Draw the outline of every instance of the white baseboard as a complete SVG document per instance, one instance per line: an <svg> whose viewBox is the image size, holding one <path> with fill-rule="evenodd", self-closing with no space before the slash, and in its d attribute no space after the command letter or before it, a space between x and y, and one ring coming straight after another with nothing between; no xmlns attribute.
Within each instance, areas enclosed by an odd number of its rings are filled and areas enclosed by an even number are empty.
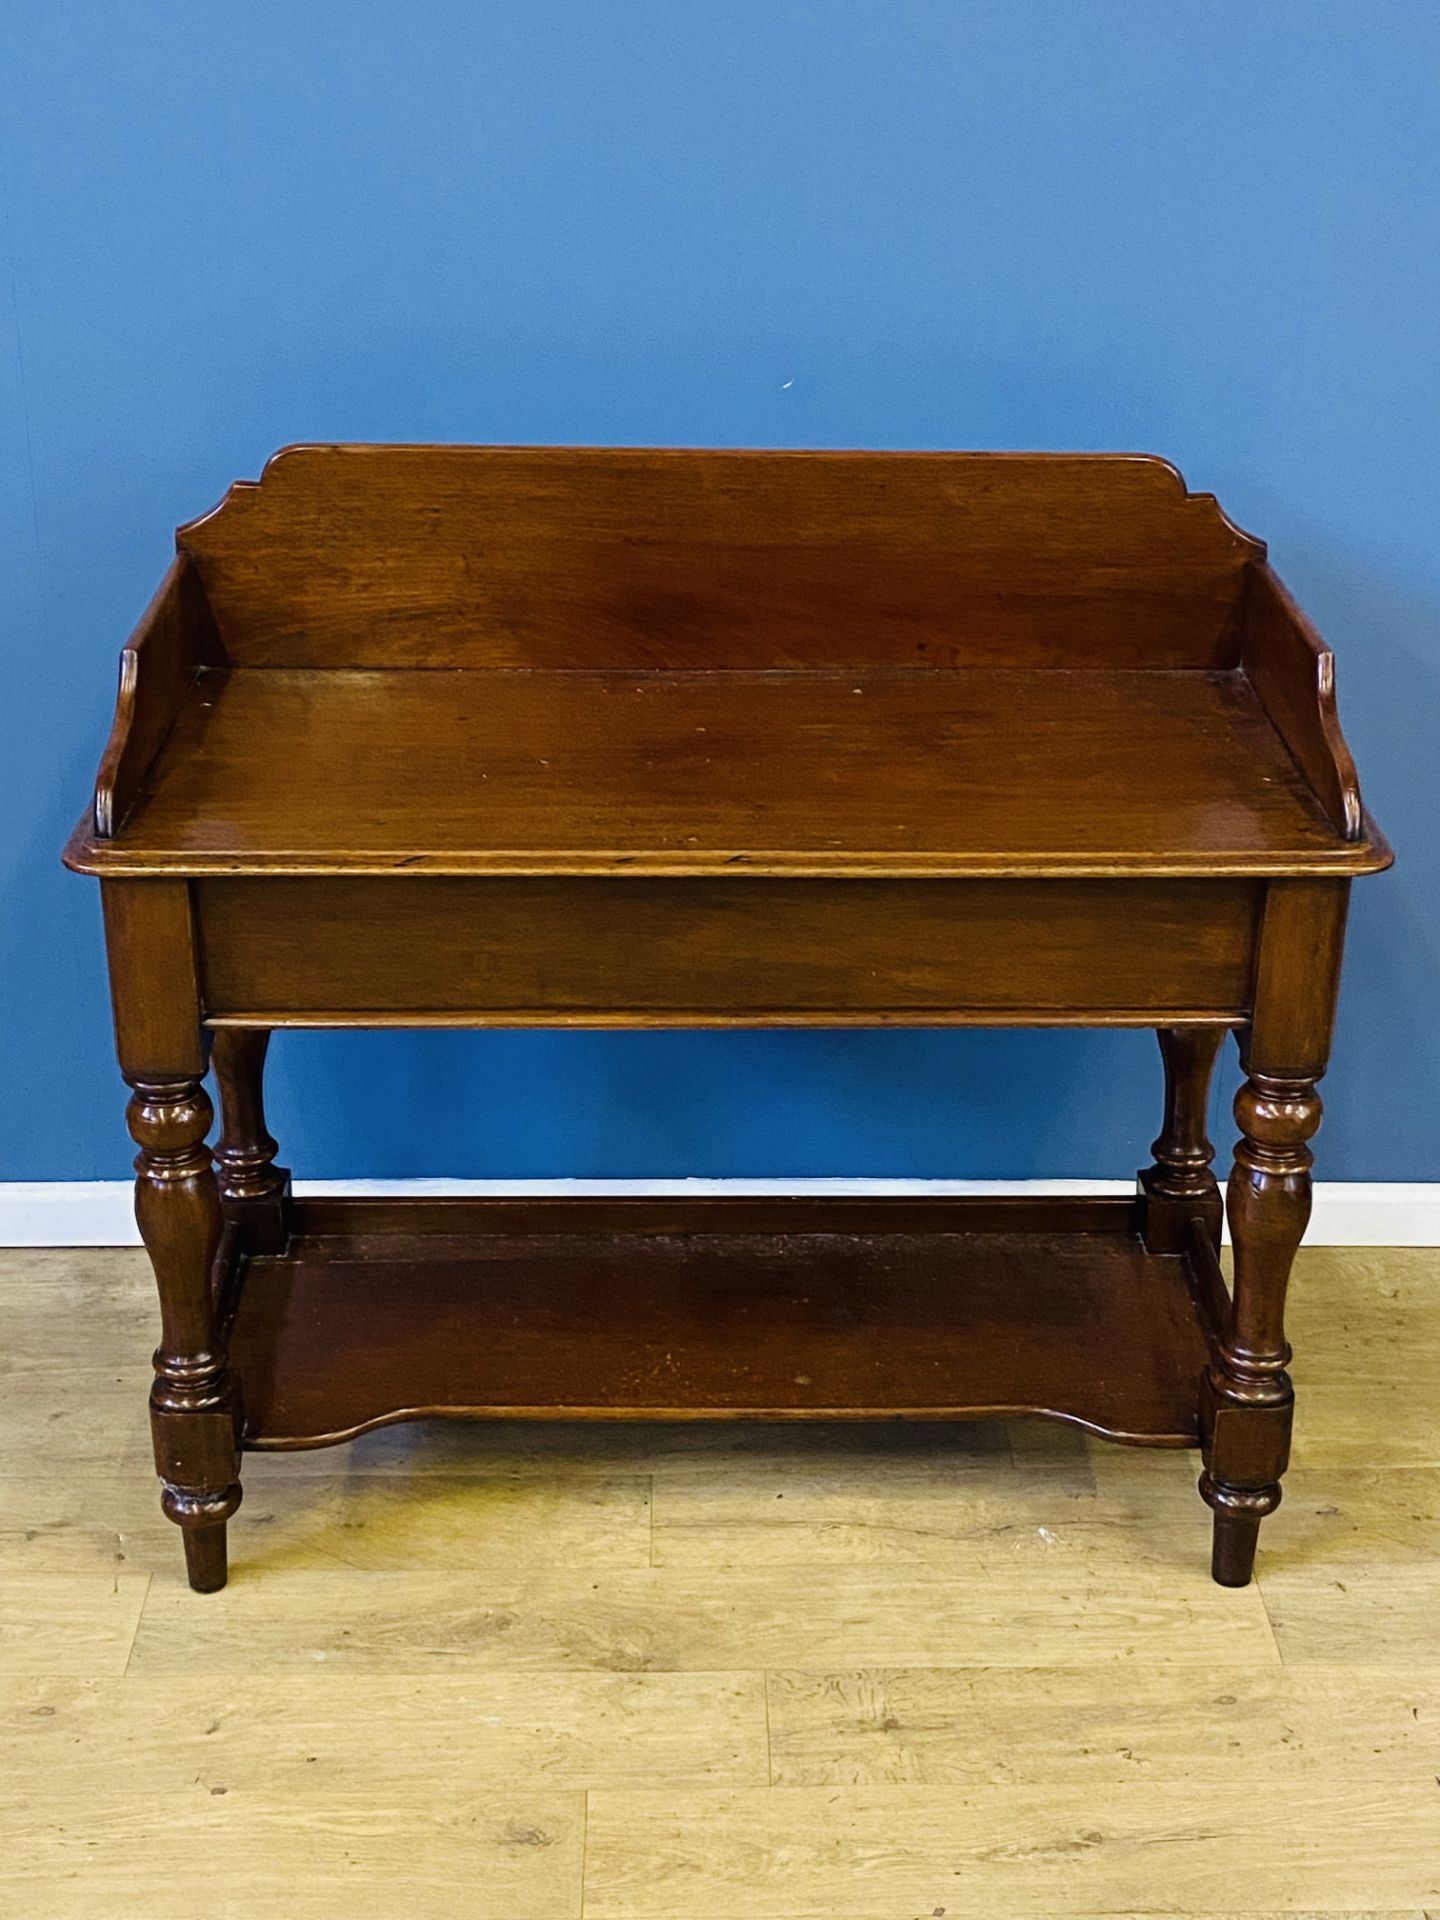
<svg viewBox="0 0 1440 1920"><path fill-rule="evenodd" d="M500 1197L640 1195L964 1195L1123 1194L1133 1191L1133 1182L1092 1180L754 1179L696 1179L654 1180L479 1180L439 1179L297 1182L300 1194L339 1196L359 1194ZM0 1247L63 1247L138 1245L129 1181L0 1182ZM1307 1244L1339 1246L1440 1246L1440 1182L1394 1183L1318 1182Z"/></svg>

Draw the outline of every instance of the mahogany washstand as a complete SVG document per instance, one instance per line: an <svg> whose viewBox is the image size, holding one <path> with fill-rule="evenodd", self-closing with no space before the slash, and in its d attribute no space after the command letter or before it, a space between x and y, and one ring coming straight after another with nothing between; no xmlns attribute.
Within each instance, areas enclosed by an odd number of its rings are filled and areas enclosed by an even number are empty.
<svg viewBox="0 0 1440 1920"><path fill-rule="evenodd" d="M119 703L92 804L65 858L102 882L118 1049L138 1149L137 1217L159 1284L162 1330L150 1407L164 1510L181 1525L192 1587L221 1587L243 1449L322 1446L394 1420L444 1415L586 1418L947 1418L1042 1413L1131 1444L1202 1448L1217 1581L1249 1580L1260 1519L1278 1504L1294 1406L1282 1314L1291 1259L1305 1227L1350 880L1389 864L1336 721L1331 657L1250 538L1158 458L1110 456L338 446L289 448L177 536L177 557L122 657ZM1144 1025L1158 1031L1166 1084L1163 1126L1134 1199L295 1200L262 1115L262 1066L275 1027ZM1228 1206L1234 1250L1233 1300L1218 1263L1222 1202L1204 1126L1211 1071L1226 1031L1236 1032L1244 1071ZM212 1152L208 1064L222 1113Z"/></svg>

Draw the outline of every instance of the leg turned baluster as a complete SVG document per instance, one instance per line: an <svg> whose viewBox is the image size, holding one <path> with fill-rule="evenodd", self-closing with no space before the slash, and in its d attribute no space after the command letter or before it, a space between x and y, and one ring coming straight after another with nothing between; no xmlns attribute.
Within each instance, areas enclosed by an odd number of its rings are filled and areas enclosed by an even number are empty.
<svg viewBox="0 0 1440 1920"><path fill-rule="evenodd" d="M1291 1266L1311 1212L1311 1140L1321 1124L1322 1104L1316 1089L1328 1061L1348 890L1344 882L1281 880L1269 882L1261 928L1252 1025L1240 1040L1245 1079L1233 1106L1240 1133L1226 1194L1234 1260L1233 1305L1202 1384L1200 1414L1205 1466L1199 1489L1214 1513L1212 1574L1219 1584L1243 1587L1251 1578L1260 1521L1280 1504L1282 1476L1288 1461L1294 1401L1283 1315Z"/></svg>
<svg viewBox="0 0 1440 1920"><path fill-rule="evenodd" d="M205 1592L225 1585L227 1520L239 1505L239 1394L228 1366L211 1283L223 1229L219 1193L207 1137L213 1115L203 1084L207 1055L192 902L185 883L143 878L102 884L119 1061L131 1089L127 1123L138 1146L135 1214L156 1278L162 1324L150 1400L152 1437L164 1512L181 1527L191 1586Z"/></svg>
<svg viewBox="0 0 1440 1920"><path fill-rule="evenodd" d="M1226 1199L1236 1264L1231 1324L1209 1376L1213 1408L1213 1438L1200 1492L1215 1513L1212 1571L1219 1584L1246 1585L1252 1570L1260 1520L1281 1502L1280 1478L1288 1459L1294 1393L1287 1368L1292 1353L1284 1332L1284 1306L1290 1267L1310 1216L1312 1155L1307 1144L1320 1125L1323 1108L1313 1078L1264 1074L1253 1066L1234 1103L1240 1134Z"/></svg>
<svg viewBox="0 0 1440 1920"><path fill-rule="evenodd" d="M1215 1151L1205 1132L1211 1076L1225 1030L1218 1027L1161 1028L1157 1034L1165 1072L1165 1104L1162 1131L1152 1146L1155 1164L1138 1175L1145 1202L1145 1242L1151 1252L1171 1253L1185 1250L1191 1220L1203 1217L1213 1243L1219 1247L1223 1209L1218 1183L1210 1167Z"/></svg>
<svg viewBox="0 0 1440 1920"><path fill-rule="evenodd" d="M266 1128L263 1103L263 1075L271 1033L267 1029L219 1028L213 1038L212 1062L219 1096L221 1129L216 1148L221 1205L226 1218L235 1221L245 1252L271 1254L284 1252L289 1235L290 1171L274 1164L278 1145Z"/></svg>
<svg viewBox="0 0 1440 1920"><path fill-rule="evenodd" d="M135 1214L157 1278L162 1324L150 1400L152 1431L164 1513L182 1528L189 1582L198 1591L214 1591L226 1583L226 1522L239 1506L236 1391L217 1337L210 1276L222 1232L219 1193L206 1140L212 1116L211 1102L199 1080L127 1076L133 1090L127 1118L138 1148Z"/></svg>

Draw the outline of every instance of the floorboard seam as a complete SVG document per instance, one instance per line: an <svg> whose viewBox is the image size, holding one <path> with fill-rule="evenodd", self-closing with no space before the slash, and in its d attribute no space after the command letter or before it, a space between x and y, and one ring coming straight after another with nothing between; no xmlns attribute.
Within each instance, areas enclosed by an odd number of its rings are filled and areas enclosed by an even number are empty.
<svg viewBox="0 0 1440 1920"><path fill-rule="evenodd" d="M1288 1666L1283 1647L1278 1635L1266 1594L1264 1576L1258 1573L1254 1577L1254 1582L1271 1639L1275 1649L1277 1665L1283 1669Z"/></svg>
<svg viewBox="0 0 1440 1920"><path fill-rule="evenodd" d="M153 1573L146 1573L145 1578L145 1585L140 1604L137 1609L130 1639L126 1649L125 1660L119 1677L123 1680L128 1677L139 1632L150 1597L154 1578Z"/></svg>

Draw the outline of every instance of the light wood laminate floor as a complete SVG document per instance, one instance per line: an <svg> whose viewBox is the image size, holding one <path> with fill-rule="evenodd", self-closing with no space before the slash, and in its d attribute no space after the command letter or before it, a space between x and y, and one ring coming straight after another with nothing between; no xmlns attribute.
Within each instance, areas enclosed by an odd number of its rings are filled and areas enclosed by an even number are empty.
<svg viewBox="0 0 1440 1920"><path fill-rule="evenodd" d="M143 1254L90 1250L0 1255L0 1914L70 1920L373 1920L986 1920L1012 1915L1440 1914L1440 1253L1306 1250L1292 1290L1300 1422L1284 1507L1263 1527L1258 1584L1236 1593L1211 1585L1194 1457L1109 1449L1062 1428L467 1427L390 1429L328 1453L248 1457L228 1590L200 1597L184 1586L179 1539L157 1508L143 1411L156 1315Z"/></svg>

